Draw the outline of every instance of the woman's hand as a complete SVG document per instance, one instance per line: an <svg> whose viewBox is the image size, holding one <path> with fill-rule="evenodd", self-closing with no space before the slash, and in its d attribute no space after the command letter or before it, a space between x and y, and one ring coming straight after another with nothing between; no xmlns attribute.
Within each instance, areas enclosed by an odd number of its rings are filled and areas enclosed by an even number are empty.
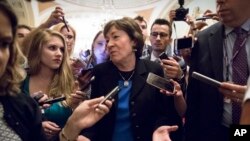
<svg viewBox="0 0 250 141"><path fill-rule="evenodd" d="M63 130L63 133L60 133L67 137L67 139L75 140L78 136L81 130L92 126L97 122L105 115L108 113L112 105L112 101L109 100L105 101L105 104L99 104L104 98L105 97L101 97L93 99L87 100L86 100L83 102L77 107L69 118Z"/></svg>
<svg viewBox="0 0 250 141"><path fill-rule="evenodd" d="M64 15L63 9L60 7L56 7L54 11L52 12L50 16L45 23L40 26L43 26L45 28L50 28L50 27L59 23L63 22L63 19L62 18Z"/></svg>
<svg viewBox="0 0 250 141"><path fill-rule="evenodd" d="M35 99L38 103L41 103L39 104L46 102L44 101L48 100L48 95L43 93L42 91L37 91L39 92L36 92L32 94L30 94L31 97ZM46 109L46 108L50 107L50 104L42 104L42 108Z"/></svg>
<svg viewBox="0 0 250 141"><path fill-rule="evenodd" d="M49 121L43 121L42 124L43 130L44 128L45 133L48 138L51 138L57 135L59 134L57 133L59 133L61 129L56 123Z"/></svg>

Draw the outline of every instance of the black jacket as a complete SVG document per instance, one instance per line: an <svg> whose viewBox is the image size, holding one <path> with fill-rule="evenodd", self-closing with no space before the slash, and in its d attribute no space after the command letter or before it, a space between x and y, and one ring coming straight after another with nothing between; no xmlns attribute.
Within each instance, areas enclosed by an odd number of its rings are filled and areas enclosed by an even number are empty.
<svg viewBox="0 0 250 141"><path fill-rule="evenodd" d="M214 141L219 140L219 138L222 133L220 129L222 121L223 109L223 96L218 90L218 88L211 86L194 79L191 76L188 85L187 92L187 102L186 125L186 141ZM223 81L223 39L224 29L222 23L218 23L211 26L198 34L198 39L194 46L192 50L190 72L189 77L193 71L196 71L207 76L219 81Z"/></svg>
<svg viewBox="0 0 250 141"><path fill-rule="evenodd" d="M170 97L160 93L158 89L146 83L146 80L149 72L152 72L158 75L163 76L163 71L160 65L154 62L146 60L138 60L136 63L135 71L134 75L132 79L132 88L130 97L129 102L130 113L130 117L134 141L152 141L152 135L155 129L163 125L179 125L179 130L171 134L173 140L176 141L180 140L182 137L181 119L175 109L173 97ZM101 96L106 94L113 88L118 85L118 81L122 79L119 75L118 70L111 61L98 65L93 69L93 73L96 78L92 85L92 91L91 96L92 98ZM109 113L102 119L93 127L82 133L93 141L111 141L114 128L115 127L116 109L118 105L117 100L118 96L116 95L114 103Z"/></svg>
<svg viewBox="0 0 250 141"><path fill-rule="evenodd" d="M41 122L42 123L40 110L38 106L34 100L28 96L27 96L23 94L19 94L16 96L7 96L9 95L4 96L0 96L0 100L3 106L4 110L4 118L9 126L10 127L18 134L23 141L46 141L46 139L42 126Z"/></svg>

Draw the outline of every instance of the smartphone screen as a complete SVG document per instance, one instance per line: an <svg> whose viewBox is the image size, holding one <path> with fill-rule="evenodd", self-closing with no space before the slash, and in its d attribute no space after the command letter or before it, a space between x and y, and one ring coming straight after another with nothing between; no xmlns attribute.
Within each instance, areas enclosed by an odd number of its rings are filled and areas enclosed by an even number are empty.
<svg viewBox="0 0 250 141"><path fill-rule="evenodd" d="M174 88L173 84L167 79L164 78L157 75L153 73L149 73L149 74L146 81L147 83L159 89L168 90L168 91L173 92Z"/></svg>
<svg viewBox="0 0 250 141"><path fill-rule="evenodd" d="M162 52L159 56L159 57L161 60L164 59L169 59L166 53L164 52Z"/></svg>
<svg viewBox="0 0 250 141"><path fill-rule="evenodd" d="M180 38L176 39L177 41L177 48L178 50L186 48L191 48L192 46L192 37L189 37L185 38Z"/></svg>

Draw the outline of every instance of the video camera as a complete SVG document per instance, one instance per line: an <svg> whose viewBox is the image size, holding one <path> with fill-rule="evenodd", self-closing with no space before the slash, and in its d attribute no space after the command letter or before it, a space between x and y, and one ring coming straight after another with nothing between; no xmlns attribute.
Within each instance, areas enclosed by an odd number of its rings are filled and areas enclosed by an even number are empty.
<svg viewBox="0 0 250 141"><path fill-rule="evenodd" d="M183 6L184 4L184 0L178 0L178 2L180 6L177 10L176 8L176 15L174 19L172 20L177 21L185 21L185 18L189 11L188 7L186 10Z"/></svg>

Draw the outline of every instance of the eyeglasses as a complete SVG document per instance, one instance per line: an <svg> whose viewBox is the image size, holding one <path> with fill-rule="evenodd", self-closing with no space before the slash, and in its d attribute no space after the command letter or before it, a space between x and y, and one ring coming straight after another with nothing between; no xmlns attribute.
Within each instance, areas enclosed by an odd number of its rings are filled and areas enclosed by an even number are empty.
<svg viewBox="0 0 250 141"><path fill-rule="evenodd" d="M168 34L163 32L151 32L151 34L150 35L155 38L159 37L158 36L159 34L160 38L167 37L168 37Z"/></svg>

